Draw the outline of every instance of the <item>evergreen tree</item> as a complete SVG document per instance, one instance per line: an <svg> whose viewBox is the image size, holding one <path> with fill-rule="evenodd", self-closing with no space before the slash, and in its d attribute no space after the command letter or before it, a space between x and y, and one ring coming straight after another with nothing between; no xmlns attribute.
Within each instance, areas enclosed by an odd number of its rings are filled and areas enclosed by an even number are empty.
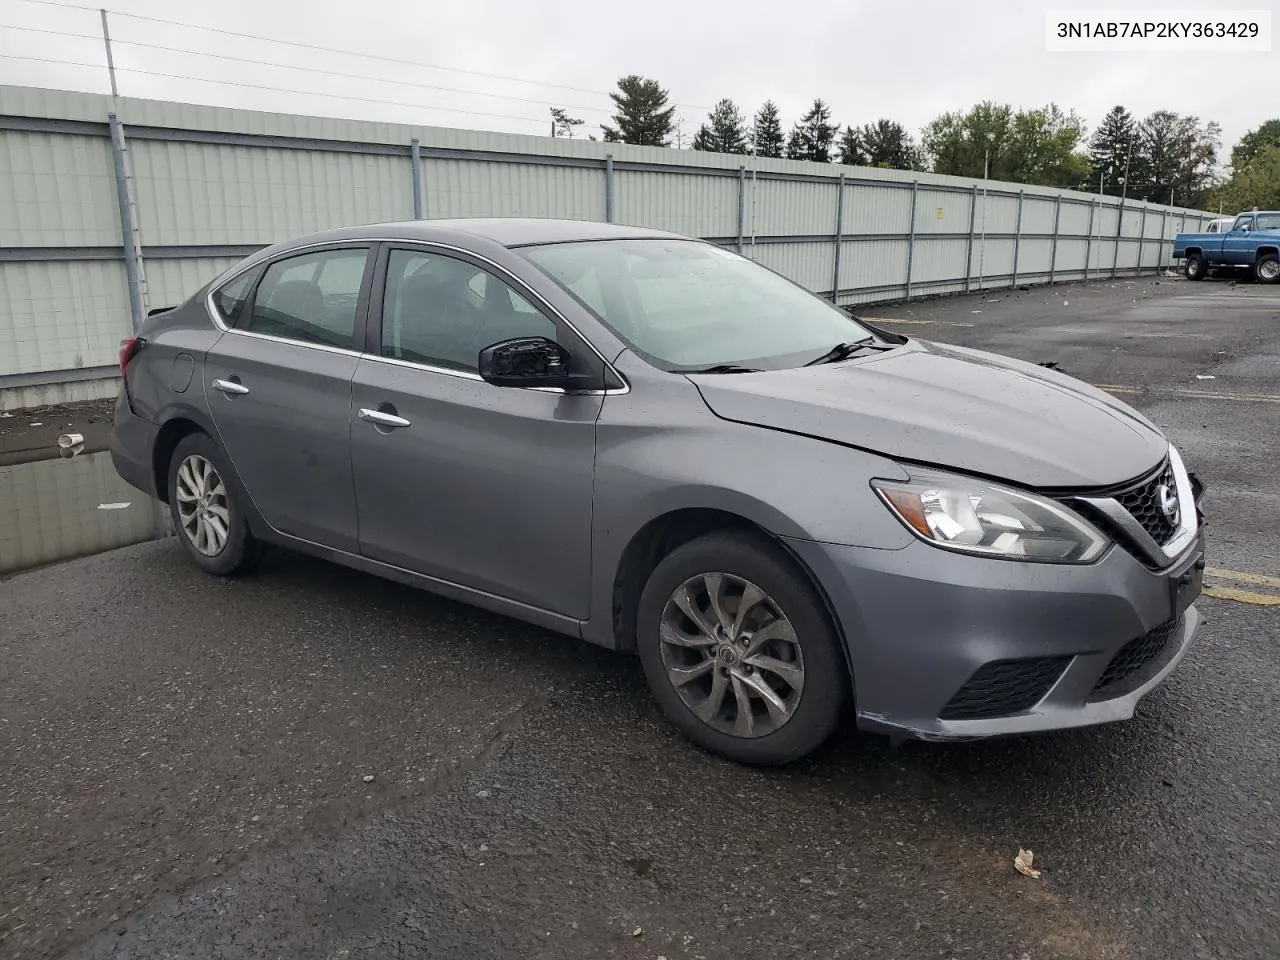
<svg viewBox="0 0 1280 960"><path fill-rule="evenodd" d="M609 94L617 108L613 118L616 126L602 125L605 141L654 146L668 146L675 125L673 119L676 107L668 105L668 93L657 81L632 74L618 80L618 92Z"/></svg>
<svg viewBox="0 0 1280 960"><path fill-rule="evenodd" d="M556 107L551 107L552 123L552 137L572 137L574 128L584 123L583 119L569 117L566 110Z"/></svg>
<svg viewBox="0 0 1280 960"><path fill-rule="evenodd" d="M1126 160L1130 167L1130 177L1132 181L1132 159L1130 152L1136 142L1137 127L1133 117L1123 106L1117 105L1110 110L1088 140L1088 152L1092 164L1095 183L1100 177L1103 192L1118 197L1122 191L1121 181L1125 174Z"/></svg>
<svg viewBox="0 0 1280 960"><path fill-rule="evenodd" d="M708 122L702 124L693 140L693 149L730 154L743 154L747 152L748 141L744 118L734 103L728 99L721 99L708 116Z"/></svg>
<svg viewBox="0 0 1280 960"><path fill-rule="evenodd" d="M905 127L895 121L880 119L874 123L863 126L857 134L867 165L887 169L914 170L922 167L922 156Z"/></svg>
<svg viewBox="0 0 1280 960"><path fill-rule="evenodd" d="M866 165L866 156L864 152L864 146L859 131L851 126L847 126L841 134L839 141L839 163L843 165Z"/></svg>
<svg viewBox="0 0 1280 960"><path fill-rule="evenodd" d="M768 99L760 108L755 116L753 138L753 153L757 156L773 158L781 158L783 154L784 140L777 105Z"/></svg>
<svg viewBox="0 0 1280 960"><path fill-rule="evenodd" d="M830 163L832 159L831 152L838 128L830 123L830 108L820 99L815 99L811 108L795 126L788 141L788 157L822 163Z"/></svg>

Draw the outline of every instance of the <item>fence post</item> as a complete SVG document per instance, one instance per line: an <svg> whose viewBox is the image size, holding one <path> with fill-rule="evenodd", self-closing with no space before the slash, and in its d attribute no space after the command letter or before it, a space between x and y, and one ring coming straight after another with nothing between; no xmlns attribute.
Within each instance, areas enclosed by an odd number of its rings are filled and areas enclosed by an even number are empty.
<svg viewBox="0 0 1280 960"><path fill-rule="evenodd" d="M1147 211L1148 204L1144 203L1141 220L1139 247L1135 277L1142 275L1143 258L1145 250Z"/></svg>
<svg viewBox="0 0 1280 960"><path fill-rule="evenodd" d="M1090 212L1086 245L1083 275L1083 282L1087 283L1089 270L1096 208L1097 204L1096 200L1090 199Z"/></svg>
<svg viewBox="0 0 1280 960"><path fill-rule="evenodd" d="M832 302L837 304L838 300L843 234L843 207L845 188L845 173L841 172L838 179L837 188L835 223L835 241L833 263Z"/></svg>
<svg viewBox="0 0 1280 960"><path fill-rule="evenodd" d="M1121 242L1123 227L1123 220L1125 209L1125 205L1122 199L1118 209L1118 221L1115 241L1113 253L1113 259L1112 280L1118 276L1118 255Z"/></svg>
<svg viewBox="0 0 1280 960"><path fill-rule="evenodd" d="M110 112L108 117L117 196L120 216L124 256L133 330L137 331L143 323L145 314L142 287L142 266L125 157L126 147L123 128L116 114Z"/></svg>
<svg viewBox="0 0 1280 960"><path fill-rule="evenodd" d="M746 174L745 165L741 165L739 169L737 207L737 251L740 255L743 251L744 241L745 196L746 190Z"/></svg>
<svg viewBox="0 0 1280 960"><path fill-rule="evenodd" d="M605 160L605 218L607 223L614 223L614 185L613 154L607 154Z"/></svg>
<svg viewBox="0 0 1280 960"><path fill-rule="evenodd" d="M1021 228L1025 190L1019 189L1018 200L1014 243L1012 277L1011 289L1017 286Z"/></svg>
<svg viewBox="0 0 1280 960"><path fill-rule="evenodd" d="M911 295L911 280L916 230L916 216L919 181L913 181L910 211L910 227L908 243L906 270L905 299L909 300Z"/></svg>
<svg viewBox="0 0 1280 960"><path fill-rule="evenodd" d="M1053 232L1051 243L1051 259L1049 275L1049 285L1053 285L1055 280L1056 268L1056 256L1060 226L1060 217L1062 198L1059 194L1056 199Z"/></svg>
<svg viewBox="0 0 1280 960"><path fill-rule="evenodd" d="M1165 259L1168 252L1171 248L1168 242L1171 238L1168 235L1168 212L1167 208L1163 208L1161 212L1161 226L1160 253L1157 259L1157 272L1162 272L1168 266L1172 264L1166 264Z"/></svg>
<svg viewBox="0 0 1280 960"><path fill-rule="evenodd" d="M965 283L964 292L969 294L971 287L971 266L976 216L977 196L977 182L972 185L968 236L966 250Z"/></svg>
<svg viewBox="0 0 1280 960"><path fill-rule="evenodd" d="M418 138L411 138L410 152L412 175L413 205L413 213L414 219L423 219L423 189L420 148L420 142Z"/></svg>

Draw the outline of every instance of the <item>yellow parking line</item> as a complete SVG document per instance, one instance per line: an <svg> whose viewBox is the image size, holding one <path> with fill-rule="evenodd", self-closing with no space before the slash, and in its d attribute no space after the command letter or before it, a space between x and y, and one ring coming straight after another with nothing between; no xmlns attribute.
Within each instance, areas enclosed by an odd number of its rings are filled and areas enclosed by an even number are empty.
<svg viewBox="0 0 1280 960"><path fill-rule="evenodd" d="M1275 577L1259 574L1235 571L1222 568L1206 567L1204 574L1215 578L1231 580L1237 582L1269 586L1280 588L1280 577Z"/></svg>
<svg viewBox="0 0 1280 960"><path fill-rule="evenodd" d="M1239 590L1232 588L1207 585L1203 587L1204 595L1215 598L1230 600L1256 605L1269 606L1280 606L1280 595L1269 595Z"/></svg>
<svg viewBox="0 0 1280 960"><path fill-rule="evenodd" d="M1136 395L1146 392L1178 398L1226 400L1248 402L1280 403L1280 396L1239 394L1185 390L1172 390L1157 388L1141 388L1129 386L1108 384L1093 384L1093 386L1111 393L1125 395Z"/></svg>

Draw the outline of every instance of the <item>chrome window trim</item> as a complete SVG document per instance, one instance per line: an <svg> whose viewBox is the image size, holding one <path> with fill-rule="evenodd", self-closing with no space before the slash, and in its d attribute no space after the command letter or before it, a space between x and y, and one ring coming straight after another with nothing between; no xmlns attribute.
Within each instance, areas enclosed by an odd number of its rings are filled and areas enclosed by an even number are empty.
<svg viewBox="0 0 1280 960"><path fill-rule="evenodd" d="M1115 497L1079 497L1075 499L1101 512L1127 534L1152 563L1161 568L1173 565L1198 536L1198 517L1189 474L1179 453L1173 445L1169 443L1167 455L1172 470L1180 508L1179 524L1172 538L1164 545L1158 544Z"/></svg>
<svg viewBox="0 0 1280 960"><path fill-rule="evenodd" d="M340 248L368 244L371 253L375 244L382 243L425 247L465 255L486 264L506 282L510 281L524 291L548 313L560 321L590 349L623 386L601 390L575 391L574 395L624 395L630 392L630 383L585 335L566 317L540 294L501 265L477 252L439 241L388 237L367 237L313 242L281 251L272 256L250 261L234 271L218 277L204 297L206 310L216 327L223 332L316 349L417 368L430 372L483 381L479 374L373 355L366 352L257 333L228 326L219 313L213 300L213 294L245 271L323 247ZM562 394L569 394L564 388L528 387L522 389Z"/></svg>

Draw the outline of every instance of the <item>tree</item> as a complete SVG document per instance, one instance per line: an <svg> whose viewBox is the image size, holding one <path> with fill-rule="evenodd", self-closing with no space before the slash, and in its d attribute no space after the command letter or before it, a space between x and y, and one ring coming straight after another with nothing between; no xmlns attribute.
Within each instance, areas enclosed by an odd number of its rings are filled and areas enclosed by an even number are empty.
<svg viewBox="0 0 1280 960"><path fill-rule="evenodd" d="M781 158L783 154L784 141L777 104L768 99L756 113L754 121L753 152L756 156L772 158Z"/></svg>
<svg viewBox="0 0 1280 960"><path fill-rule="evenodd" d="M1005 157L1009 179L1014 182L1056 187L1078 187L1090 177L1091 165L1088 156L1075 150L1084 138L1084 122L1073 112L1064 112L1054 103L1042 108L1019 111L1014 115L1011 136L1012 152Z"/></svg>
<svg viewBox="0 0 1280 960"><path fill-rule="evenodd" d="M864 125L857 134L867 165L878 168L908 170L920 169L923 164L919 151L905 127L895 121L881 119L873 123Z"/></svg>
<svg viewBox="0 0 1280 960"><path fill-rule="evenodd" d="M839 163L843 165L866 165L866 157L864 153L862 141L858 130L850 125L841 133L839 143Z"/></svg>
<svg viewBox="0 0 1280 960"><path fill-rule="evenodd" d="M1257 128L1245 134L1232 150L1231 157L1231 165L1233 169L1242 168L1248 165L1258 153L1268 145L1280 145L1280 119L1273 119L1267 121Z"/></svg>
<svg viewBox="0 0 1280 960"><path fill-rule="evenodd" d="M922 139L924 150L937 173L980 178L986 172L990 179L1056 186L1082 186L1089 177L1089 158L1075 150L1084 133L1083 124L1074 113L1065 113L1053 103L1041 108L1014 112L1013 107L988 101L972 107L967 113L944 114L927 124Z"/></svg>
<svg viewBox="0 0 1280 960"><path fill-rule="evenodd" d="M831 163L831 149L835 139L837 127L830 123L830 108L820 99L815 99L811 108L795 126L789 139L787 151L788 158L806 160L822 163Z"/></svg>
<svg viewBox="0 0 1280 960"><path fill-rule="evenodd" d="M676 109L674 105L668 107L668 93L657 81L632 74L618 80L618 91L610 94L617 109L613 117L616 127L601 125L605 141L654 146L669 146L669 139L674 129L673 117Z"/></svg>
<svg viewBox="0 0 1280 960"><path fill-rule="evenodd" d="M693 140L693 149L730 154L743 154L747 152L748 141L744 118L732 100L722 98L708 115L708 122L702 124Z"/></svg>
<svg viewBox="0 0 1280 960"><path fill-rule="evenodd" d="M1001 179L1001 162L1011 147L1012 107L987 101L973 107L966 113L948 113L937 117L924 128L922 139L923 148L936 173L978 178L984 176L984 168L988 168L991 179Z"/></svg>
<svg viewBox="0 0 1280 960"><path fill-rule="evenodd" d="M1172 111L1160 110L1154 112L1140 123L1131 167L1129 196L1164 203L1176 202L1185 206L1198 206L1204 203L1209 190L1214 184L1215 169L1221 136L1220 128L1216 122L1201 123L1196 116L1182 116Z"/></svg>
<svg viewBox="0 0 1280 960"><path fill-rule="evenodd" d="M1131 114L1122 106L1117 105L1110 110L1088 140L1088 150L1095 179L1101 177L1103 192L1117 197L1122 191L1121 181L1125 174L1125 168L1132 165L1131 152L1137 137L1137 125Z"/></svg>
<svg viewBox="0 0 1280 960"><path fill-rule="evenodd" d="M572 137L574 127L582 125L584 121L579 118L571 118L563 108L551 107L552 123L552 137Z"/></svg>
<svg viewBox="0 0 1280 960"><path fill-rule="evenodd" d="M1251 153L1246 163L1237 166L1233 160L1231 178L1210 194L1210 202L1216 205L1220 204L1224 211L1231 214L1256 208L1264 210L1280 210L1280 142L1264 143Z"/></svg>

